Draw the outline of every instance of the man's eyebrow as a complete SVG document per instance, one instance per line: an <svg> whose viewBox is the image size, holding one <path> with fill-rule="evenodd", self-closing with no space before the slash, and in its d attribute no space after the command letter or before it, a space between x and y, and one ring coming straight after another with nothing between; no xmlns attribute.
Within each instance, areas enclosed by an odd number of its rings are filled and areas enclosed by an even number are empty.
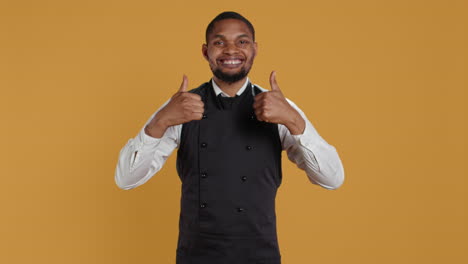
<svg viewBox="0 0 468 264"><path fill-rule="evenodd" d="M236 37L239 38L246 37L250 38L251 36L247 34L243 34Z"/></svg>
<svg viewBox="0 0 468 264"><path fill-rule="evenodd" d="M251 36L247 34L242 34L236 37L237 38L242 38L244 37L251 38ZM220 34L217 34L212 37L217 38L225 39L225 36Z"/></svg>

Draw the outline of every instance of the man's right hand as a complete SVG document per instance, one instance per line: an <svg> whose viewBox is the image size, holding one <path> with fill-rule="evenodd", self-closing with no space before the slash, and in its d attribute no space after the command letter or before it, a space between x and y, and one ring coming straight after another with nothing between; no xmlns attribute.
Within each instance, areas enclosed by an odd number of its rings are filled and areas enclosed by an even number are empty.
<svg viewBox="0 0 468 264"><path fill-rule="evenodd" d="M159 111L145 128L145 133L151 137L160 138L163 136L168 127L185 123L194 120L201 120L204 112L204 104L201 99L201 97L197 94L187 92L188 78L184 74L182 83L179 90L171 98L171 99L167 105Z"/></svg>

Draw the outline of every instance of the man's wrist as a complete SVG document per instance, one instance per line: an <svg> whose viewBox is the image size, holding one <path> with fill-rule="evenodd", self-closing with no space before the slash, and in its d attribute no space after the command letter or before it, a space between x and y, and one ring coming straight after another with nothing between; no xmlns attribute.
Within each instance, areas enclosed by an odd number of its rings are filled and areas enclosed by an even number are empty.
<svg viewBox="0 0 468 264"><path fill-rule="evenodd" d="M304 133L305 127L305 121L302 117L298 112L294 110L294 114L295 113L289 121L285 124L284 124L288 129L292 135L299 135Z"/></svg>
<svg viewBox="0 0 468 264"><path fill-rule="evenodd" d="M155 138L160 138L162 137L169 126L166 125L166 121L165 123L164 120L155 118L157 119L151 121L148 125L145 126L144 130L147 135L152 137Z"/></svg>

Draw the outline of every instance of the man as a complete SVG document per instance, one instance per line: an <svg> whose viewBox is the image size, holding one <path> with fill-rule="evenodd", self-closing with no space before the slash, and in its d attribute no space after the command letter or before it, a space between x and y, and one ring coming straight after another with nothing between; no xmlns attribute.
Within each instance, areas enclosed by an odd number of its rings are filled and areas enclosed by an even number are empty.
<svg viewBox="0 0 468 264"><path fill-rule="evenodd" d="M311 182L328 189L337 189L344 180L343 168L335 148L322 139L300 109L293 103L285 98L276 81L276 73L272 72L270 78L271 92L253 85L247 77L257 52L254 27L247 19L235 12L223 12L208 25L206 32L206 43L202 47L202 52L214 75L210 81L187 93L188 79L185 75L178 92L155 113L136 137L130 140L121 151L115 177L117 185L123 189L135 188L150 179L162 166L174 149L178 147L177 170L182 183L182 190L177 257L177 264L248 264L252 263L275 264L281 263L276 230L275 197L282 178L281 165L281 151L286 150L290 160L305 171Z"/></svg>

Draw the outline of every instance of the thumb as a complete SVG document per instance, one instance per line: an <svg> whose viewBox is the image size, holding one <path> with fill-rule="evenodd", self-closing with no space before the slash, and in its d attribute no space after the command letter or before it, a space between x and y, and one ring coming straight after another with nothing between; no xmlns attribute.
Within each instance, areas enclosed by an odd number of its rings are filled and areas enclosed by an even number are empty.
<svg viewBox="0 0 468 264"><path fill-rule="evenodd" d="M178 91L179 92L185 92L187 91L188 81L188 77L184 74L183 76L183 80L181 85Z"/></svg>
<svg viewBox="0 0 468 264"><path fill-rule="evenodd" d="M272 71L270 77L270 82L271 90L274 91L281 91L277 83L276 78L276 71Z"/></svg>

